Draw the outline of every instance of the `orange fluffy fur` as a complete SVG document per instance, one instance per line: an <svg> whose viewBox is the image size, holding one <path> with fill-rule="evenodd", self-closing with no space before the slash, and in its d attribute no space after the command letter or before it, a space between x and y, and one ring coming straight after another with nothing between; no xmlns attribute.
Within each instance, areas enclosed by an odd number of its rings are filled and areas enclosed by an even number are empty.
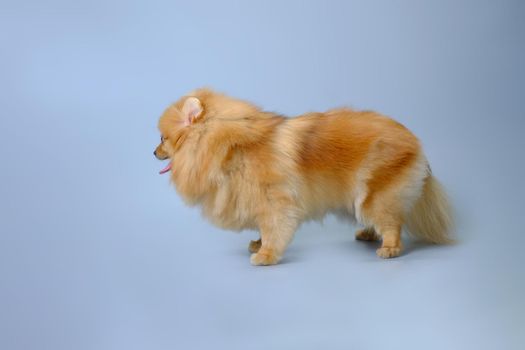
<svg viewBox="0 0 525 350"><path fill-rule="evenodd" d="M354 218L366 228L356 232L356 238L362 240L383 240L377 253L380 257L387 258L398 256L402 250L401 233L403 225L414 235L435 243L447 243L451 222L450 209L444 192L432 174L417 138L398 122L370 111L356 111L346 108L288 118L264 111L251 104L205 89L199 89L182 98L165 111L158 124L163 140L154 152L158 159L172 159L171 179L180 194L188 204L201 206L205 216L220 227L233 230L254 229L260 233L260 240L250 242L251 262L255 265L275 265L282 257L298 226L305 220L321 218L329 212Z"/></svg>

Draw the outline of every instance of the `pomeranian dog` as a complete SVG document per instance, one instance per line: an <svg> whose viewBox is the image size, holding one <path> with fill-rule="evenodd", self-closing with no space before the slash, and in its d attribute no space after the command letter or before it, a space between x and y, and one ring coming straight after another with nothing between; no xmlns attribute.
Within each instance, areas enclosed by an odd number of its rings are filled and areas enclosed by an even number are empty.
<svg viewBox="0 0 525 350"><path fill-rule="evenodd" d="M310 113L292 118L264 111L249 103L206 89L197 89L167 108L159 122L161 141L153 154L160 160L170 159L170 164L159 173L171 172L171 180L187 204L201 206L204 215L221 228L233 230L253 229L260 233L260 240L250 242L251 263L255 265L270 265L278 263L301 223L310 219L320 219L329 212L354 219L365 227L355 233L355 239L369 241L383 241L376 254L382 258L398 257L402 249L401 234L403 226L413 235L433 243L446 243L450 241L451 213L446 194L432 173L419 141L409 130L394 120L370 111L356 111L348 108L330 110L324 113Z"/></svg>

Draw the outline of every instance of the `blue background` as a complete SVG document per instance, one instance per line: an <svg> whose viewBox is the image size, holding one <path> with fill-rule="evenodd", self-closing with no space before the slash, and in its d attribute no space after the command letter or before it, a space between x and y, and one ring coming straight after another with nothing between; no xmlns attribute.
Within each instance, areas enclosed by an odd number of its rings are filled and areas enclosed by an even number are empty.
<svg viewBox="0 0 525 350"><path fill-rule="evenodd" d="M525 340L523 203L525 198L523 149L525 81L525 3L521 1L267 1L250 2L213 1L2 1L0 8L0 160L0 349L10 349L320 349L424 348L429 349L521 349ZM158 142L157 119L165 107L184 93L204 84L289 116L344 105L380 111L401 121L421 138L434 171L449 190L457 211L459 244L451 247L427 246L408 241L405 256L387 261L375 257L376 246L353 241L354 228L328 217L324 224L312 223L302 226L281 265L265 268L251 267L246 245L256 234L223 232L201 219L198 209L185 207L167 180L156 173L163 165L151 153Z"/></svg>

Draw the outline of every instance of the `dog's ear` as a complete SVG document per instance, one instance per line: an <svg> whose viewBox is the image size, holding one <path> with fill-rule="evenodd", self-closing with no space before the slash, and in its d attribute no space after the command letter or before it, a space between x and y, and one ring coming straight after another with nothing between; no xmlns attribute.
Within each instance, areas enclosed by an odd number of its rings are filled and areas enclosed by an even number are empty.
<svg viewBox="0 0 525 350"><path fill-rule="evenodd" d="M203 112L203 108L201 103L199 99L195 97L188 97L184 102L182 109L182 113L185 118L185 125L189 125L193 123L201 116Z"/></svg>

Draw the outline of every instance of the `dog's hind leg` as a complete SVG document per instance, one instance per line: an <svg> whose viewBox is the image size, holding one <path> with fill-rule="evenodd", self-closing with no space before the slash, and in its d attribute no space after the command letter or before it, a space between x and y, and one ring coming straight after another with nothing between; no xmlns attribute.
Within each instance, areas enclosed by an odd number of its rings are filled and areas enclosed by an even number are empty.
<svg viewBox="0 0 525 350"><path fill-rule="evenodd" d="M382 258L391 258L399 256L402 250L401 233L403 222L403 218L401 200L394 194L383 193L379 201L372 201L368 206L364 208L364 216L369 224L372 225L376 234L382 241L381 247L376 251L377 255Z"/></svg>
<svg viewBox="0 0 525 350"><path fill-rule="evenodd" d="M382 238L382 244L380 248L376 251L377 255L382 258L391 258L399 256L402 250L401 235L401 224L385 225L380 223L378 226L378 230L381 234Z"/></svg>

